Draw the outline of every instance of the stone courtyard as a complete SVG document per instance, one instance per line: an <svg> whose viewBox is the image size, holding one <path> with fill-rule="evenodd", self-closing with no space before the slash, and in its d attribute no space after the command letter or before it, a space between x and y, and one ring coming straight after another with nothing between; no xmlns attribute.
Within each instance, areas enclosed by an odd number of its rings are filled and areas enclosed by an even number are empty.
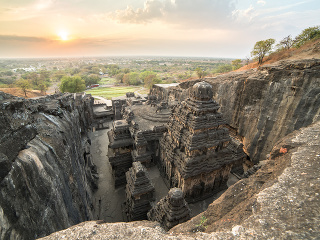
<svg viewBox="0 0 320 240"><path fill-rule="evenodd" d="M143 102L141 97L136 98L133 94L128 93L121 103L122 109L115 121L108 121L108 130L102 129L97 132L92 133L96 138L97 143L92 145L95 150L92 155L99 170L99 187L95 195L96 199L96 217L109 222L139 220L147 219L147 213L152 217L151 208L157 205L157 209L161 209L160 200L166 196L171 188L178 187L182 193L183 201L188 200L190 211L190 216L194 216L202 211L230 185L239 180L230 172L233 164L241 164L246 156L242 150L242 146L240 142L229 135L221 115L218 111L219 106L212 98L212 90L209 84L203 82L195 85L194 90L188 99L179 104L175 101L160 101L157 96L149 95ZM175 220L176 224L182 221ZM189 219L185 217L181 219Z"/></svg>

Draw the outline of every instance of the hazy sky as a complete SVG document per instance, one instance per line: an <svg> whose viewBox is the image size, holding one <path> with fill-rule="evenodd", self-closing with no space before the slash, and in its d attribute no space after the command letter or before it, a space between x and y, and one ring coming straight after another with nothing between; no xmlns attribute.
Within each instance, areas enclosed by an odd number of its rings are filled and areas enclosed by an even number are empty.
<svg viewBox="0 0 320 240"><path fill-rule="evenodd" d="M0 57L40 57L63 56L151 55L174 56L196 56L242 58L249 56L255 42L269 38L274 38L279 41L290 34L294 37L300 33L304 28L320 25L320 0L0 0Z"/></svg>

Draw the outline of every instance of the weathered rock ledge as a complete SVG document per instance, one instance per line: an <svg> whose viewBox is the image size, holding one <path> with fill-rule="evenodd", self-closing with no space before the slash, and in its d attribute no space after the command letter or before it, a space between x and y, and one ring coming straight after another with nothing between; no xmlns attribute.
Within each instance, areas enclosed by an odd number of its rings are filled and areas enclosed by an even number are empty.
<svg viewBox="0 0 320 240"><path fill-rule="evenodd" d="M286 137L276 144L271 153L270 157L256 173L248 178L240 181L231 187L218 199L212 203L206 211L187 222L179 225L172 229L169 233L165 233L157 224L145 221L126 223L112 223L86 222L53 234L43 239L164 239L316 239L320 234L320 178L320 122L318 122L308 127L296 131ZM203 225L206 233L197 232L203 215L207 220Z"/></svg>
<svg viewBox="0 0 320 240"><path fill-rule="evenodd" d="M90 150L89 146L90 141L86 135L91 122L93 100L90 96L69 94L55 95L34 99L27 99L19 98L0 92L0 233L0 239L34 239L71 226L80 222L92 219L92 201L91 184L93 180L92 175L92 165L89 160Z"/></svg>

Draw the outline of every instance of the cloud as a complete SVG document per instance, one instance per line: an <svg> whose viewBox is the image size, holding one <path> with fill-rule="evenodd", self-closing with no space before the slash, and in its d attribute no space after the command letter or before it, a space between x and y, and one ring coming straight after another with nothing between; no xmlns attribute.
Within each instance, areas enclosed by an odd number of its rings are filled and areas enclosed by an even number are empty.
<svg viewBox="0 0 320 240"><path fill-rule="evenodd" d="M252 21L253 18L257 16L257 14L253 6L251 4L250 7L246 9L243 10L239 9L233 11L232 14L233 18L239 22L248 22Z"/></svg>
<svg viewBox="0 0 320 240"><path fill-rule="evenodd" d="M196 2L193 0L166 0L162 1L158 0L146 0L143 8L138 8L134 9L129 6L123 10L118 10L110 14L109 17L121 23L127 23L144 24L152 21L157 20L167 23L189 28L221 28L231 21L232 12L235 8L235 0L197 0Z"/></svg>
<svg viewBox="0 0 320 240"><path fill-rule="evenodd" d="M50 42L51 40L45 38L35 37L26 36L8 35L0 35L0 41L17 42L32 42L36 43L45 42Z"/></svg>
<svg viewBox="0 0 320 240"><path fill-rule="evenodd" d="M147 0L144 5L144 8L139 8L135 10L131 7L129 6L124 10L118 10L113 14L111 15L113 19L115 19L122 23L138 23L136 24L149 22L152 20L157 18L161 18L163 15L162 10L163 12L163 4L161 1L153 0Z"/></svg>
<svg viewBox="0 0 320 240"><path fill-rule="evenodd" d="M36 17L47 16L50 11L54 9L53 7L57 0L36 0L38 1L34 1L18 4L20 5L9 4L5 4L1 7L0 8L0 21L17 21L34 18Z"/></svg>
<svg viewBox="0 0 320 240"><path fill-rule="evenodd" d="M40 10L42 10L50 8L55 2L55 0L38 0L35 4L35 6L34 4L35 9Z"/></svg>
<svg viewBox="0 0 320 240"><path fill-rule="evenodd" d="M257 3L258 4L262 5L263 6L267 3L263 0L258 0Z"/></svg>

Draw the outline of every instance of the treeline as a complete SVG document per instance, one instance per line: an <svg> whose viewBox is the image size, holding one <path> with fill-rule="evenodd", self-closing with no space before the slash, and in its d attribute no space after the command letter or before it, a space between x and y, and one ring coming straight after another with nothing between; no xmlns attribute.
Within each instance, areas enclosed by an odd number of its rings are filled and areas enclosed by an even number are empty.
<svg viewBox="0 0 320 240"><path fill-rule="evenodd" d="M320 38L320 26L316 26L314 27L310 27L305 29L298 35L294 38L290 35L283 38L279 43L275 45L276 41L272 38L256 42L252 51L251 52L251 56L256 60L257 60L259 65L263 64L263 59L269 54L275 53L279 53L294 48L299 48L312 41L314 41Z"/></svg>

